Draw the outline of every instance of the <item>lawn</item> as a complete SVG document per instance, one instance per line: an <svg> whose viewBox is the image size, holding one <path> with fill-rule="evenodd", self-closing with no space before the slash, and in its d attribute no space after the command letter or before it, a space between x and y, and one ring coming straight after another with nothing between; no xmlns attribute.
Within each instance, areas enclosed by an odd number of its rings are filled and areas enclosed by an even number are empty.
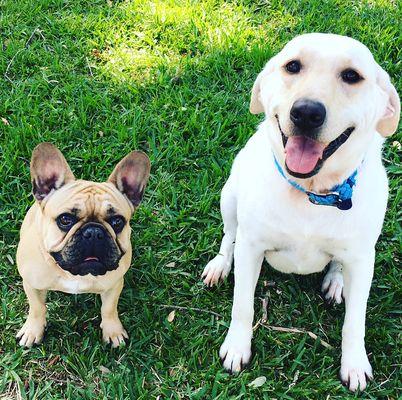
<svg viewBox="0 0 402 400"><path fill-rule="evenodd" d="M266 61L296 34L318 31L350 35L368 45L402 94L402 7L398 0L216 1L0 0L0 291L0 399L22 398L31 399L344 399L355 398L338 381L343 306L327 306L319 293L322 274L305 277L278 274L266 265L255 293L256 319L262 318L261 298L268 299L268 325L309 330L331 345L331 349L304 333L271 331L260 325L255 331L252 365L235 377L222 370L218 351L229 325L233 286L233 274L219 287L206 290L199 278L204 266L218 251L222 228L218 198L235 155L251 136L262 117L251 115L248 110L249 95L254 79ZM26 317L28 306L14 261L19 229L24 215L33 200L30 193L29 160L34 145L49 140L61 148L77 177L95 180L106 179L116 162L133 148L148 152L152 163L152 174L144 201L132 221L134 256L119 303L120 316L131 337L125 346L114 350L100 342L100 299L93 294L75 296L51 291L48 303L48 332L43 344L30 350L19 348L14 337ZM384 163L390 176L390 198L383 233L377 246L376 270L368 306L366 342L376 378L360 397L370 399L396 399L402 395L401 368L401 282L400 267L401 133L387 140L384 150ZM263 375L267 380L261 387L253 387L250 383ZM169 321L170 306L181 307Z"/></svg>

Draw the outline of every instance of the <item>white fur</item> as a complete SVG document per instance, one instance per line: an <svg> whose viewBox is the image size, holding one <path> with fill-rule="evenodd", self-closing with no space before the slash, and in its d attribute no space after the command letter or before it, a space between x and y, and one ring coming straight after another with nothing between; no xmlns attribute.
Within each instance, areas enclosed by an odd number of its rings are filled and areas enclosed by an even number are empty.
<svg viewBox="0 0 402 400"><path fill-rule="evenodd" d="M346 312L342 336L341 378L353 390L366 388L366 375L371 378L372 370L366 354L364 341L366 305L373 273L375 254L374 247L382 228L388 194L387 177L381 161L382 138L376 131L376 126L386 112L387 98L379 87L376 77L379 69L367 48L352 39L333 35L311 34L296 38L268 63L254 85L251 109L257 112L264 110L266 118L235 159L230 176L222 191L221 208L224 225L224 236L219 253L205 268L202 276L208 286L227 276L234 256L235 286L231 325L220 351L226 369L237 371L250 360L254 293L264 256L273 268L286 273L308 274L321 271L331 262L329 272L322 283L329 299L341 302L342 291L345 298ZM326 105L328 117L322 132L325 141L329 143L351 125L356 127L350 138L325 162L316 176L306 179L297 179L289 176L307 189L322 192L341 182L358 167L357 183L352 197L353 207L344 212L334 207L314 205L309 202L306 195L293 188L279 173L274 164L273 153L283 166L285 154L275 117L277 113L283 128L289 129L289 111L294 101L303 96L320 100ZM349 86L339 79L340 70L351 66L356 67L365 78L360 86ZM303 79L293 76L289 77L283 70L284 63L298 57L305 66Z"/></svg>

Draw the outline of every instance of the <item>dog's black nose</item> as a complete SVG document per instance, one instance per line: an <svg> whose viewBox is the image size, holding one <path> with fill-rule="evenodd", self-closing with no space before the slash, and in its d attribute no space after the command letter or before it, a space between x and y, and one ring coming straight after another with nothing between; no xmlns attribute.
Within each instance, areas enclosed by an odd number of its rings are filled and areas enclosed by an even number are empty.
<svg viewBox="0 0 402 400"><path fill-rule="evenodd" d="M323 125L326 115L326 111L325 106L321 102L304 99L298 99L293 105L290 111L290 118L293 123L299 128L303 130L310 130L318 128Z"/></svg>
<svg viewBox="0 0 402 400"><path fill-rule="evenodd" d="M87 223L82 229L82 234L83 238L87 240L92 242L96 242L103 241L105 238L105 231L102 225L101 224L93 223Z"/></svg>

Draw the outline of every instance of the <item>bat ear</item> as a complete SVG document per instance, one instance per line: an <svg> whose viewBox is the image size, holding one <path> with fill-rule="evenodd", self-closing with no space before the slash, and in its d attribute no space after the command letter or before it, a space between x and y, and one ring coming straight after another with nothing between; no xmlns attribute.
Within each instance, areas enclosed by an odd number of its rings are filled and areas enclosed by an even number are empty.
<svg viewBox="0 0 402 400"><path fill-rule="evenodd" d="M387 94L388 100L386 105L382 116L378 122L376 129L382 136L386 137L390 136L397 130L400 117L400 100L397 92L395 88L392 84L390 80L389 76L379 65L378 70L377 83L382 90Z"/></svg>
<svg viewBox="0 0 402 400"><path fill-rule="evenodd" d="M32 189L35 199L40 202L46 198L49 194L58 189L68 182L75 180L74 176L66 160L60 150L51 143L42 143L34 148L31 159L30 169L32 184Z"/></svg>
<svg viewBox="0 0 402 400"><path fill-rule="evenodd" d="M136 207L141 203L145 189L150 173L150 161L148 157L145 153L138 151L133 151L126 156L118 163L108 179L108 182L113 183L120 192L126 195L129 201Z"/></svg>

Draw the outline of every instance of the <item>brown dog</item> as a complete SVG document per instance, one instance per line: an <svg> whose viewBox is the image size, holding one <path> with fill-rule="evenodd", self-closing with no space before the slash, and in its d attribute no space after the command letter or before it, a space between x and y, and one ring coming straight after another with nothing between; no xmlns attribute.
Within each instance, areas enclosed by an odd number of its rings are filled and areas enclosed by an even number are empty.
<svg viewBox="0 0 402 400"><path fill-rule="evenodd" d="M29 347L42 340L46 323L46 312L45 299L48 290L56 290L74 294L83 293L100 293L102 301L101 311L103 339L114 347L122 343L128 336L118 317L117 304L123 285L123 278L130 265L132 253L129 221L134 211L141 201L150 171L150 163L148 157L142 152L133 151L118 163L107 182L99 183L76 179L61 152L53 144L43 143L34 148L30 166L35 203L29 210L22 225L17 253L17 265L29 303L29 313L25 323L17 335L20 345Z"/></svg>

